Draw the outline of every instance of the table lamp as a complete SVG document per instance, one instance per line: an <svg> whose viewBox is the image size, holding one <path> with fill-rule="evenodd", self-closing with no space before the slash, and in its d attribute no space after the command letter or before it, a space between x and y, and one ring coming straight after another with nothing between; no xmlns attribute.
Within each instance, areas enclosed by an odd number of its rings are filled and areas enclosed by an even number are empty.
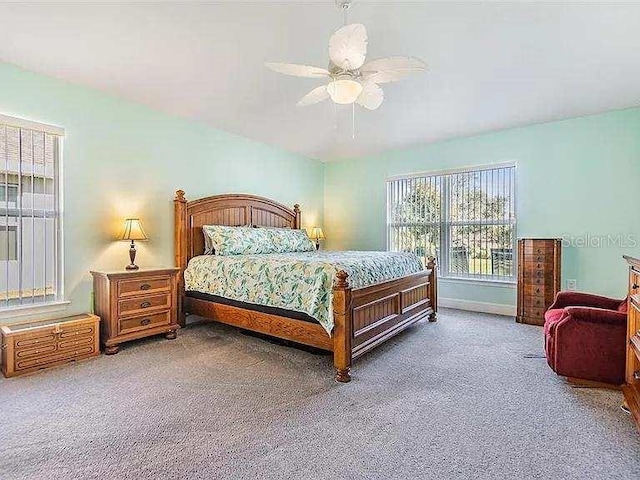
<svg viewBox="0 0 640 480"><path fill-rule="evenodd" d="M138 270L139 268L135 263L136 250L135 245L135 240L149 240L139 219L135 218L130 218L125 220L124 229L120 239L121 240L131 241L129 253L131 263L126 268L126 270Z"/></svg>
<svg viewBox="0 0 640 480"><path fill-rule="evenodd" d="M312 230L312 234L309 236L313 239L315 239L316 245L316 249L318 250L320 246L320 245L319 241L325 239L325 237L322 228L318 227L314 227Z"/></svg>

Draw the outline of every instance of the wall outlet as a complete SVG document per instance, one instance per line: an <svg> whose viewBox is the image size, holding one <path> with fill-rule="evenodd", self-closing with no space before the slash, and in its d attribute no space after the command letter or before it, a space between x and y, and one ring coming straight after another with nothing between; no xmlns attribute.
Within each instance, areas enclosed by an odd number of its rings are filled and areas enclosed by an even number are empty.
<svg viewBox="0 0 640 480"><path fill-rule="evenodd" d="M577 280L575 279L567 279L566 282L567 290L570 291L576 291L577 289Z"/></svg>

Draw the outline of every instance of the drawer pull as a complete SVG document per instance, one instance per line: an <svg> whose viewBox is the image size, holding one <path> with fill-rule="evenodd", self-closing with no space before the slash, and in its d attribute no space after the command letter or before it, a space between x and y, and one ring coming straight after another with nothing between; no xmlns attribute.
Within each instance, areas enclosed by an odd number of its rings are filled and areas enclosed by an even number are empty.
<svg viewBox="0 0 640 480"><path fill-rule="evenodd" d="M631 288L635 290L636 290L640 287L639 285L634 283Z"/></svg>
<svg viewBox="0 0 640 480"><path fill-rule="evenodd" d="M147 283L140 285L140 290L149 290L151 287L151 285Z"/></svg>
<svg viewBox="0 0 640 480"><path fill-rule="evenodd" d="M151 319L147 318L144 318L146 319L141 320L140 324L145 326L151 323Z"/></svg>
<svg viewBox="0 0 640 480"><path fill-rule="evenodd" d="M151 302L147 301L144 302L140 304L140 308L147 308L152 306Z"/></svg>
<svg viewBox="0 0 640 480"><path fill-rule="evenodd" d="M640 370L633 372L633 378L636 380L640 380Z"/></svg>

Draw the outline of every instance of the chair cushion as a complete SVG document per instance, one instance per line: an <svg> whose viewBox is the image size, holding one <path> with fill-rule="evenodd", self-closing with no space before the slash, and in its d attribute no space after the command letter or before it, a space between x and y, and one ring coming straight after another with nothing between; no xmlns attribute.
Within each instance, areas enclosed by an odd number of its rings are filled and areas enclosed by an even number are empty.
<svg viewBox="0 0 640 480"><path fill-rule="evenodd" d="M548 335L550 330L552 326L561 320L567 314L563 308L553 309L548 310L545 314L545 318L544 331L545 335Z"/></svg>
<svg viewBox="0 0 640 480"><path fill-rule="evenodd" d="M621 302L617 309L617 311L624 313L627 313L628 309L628 302L626 298L623 302Z"/></svg>

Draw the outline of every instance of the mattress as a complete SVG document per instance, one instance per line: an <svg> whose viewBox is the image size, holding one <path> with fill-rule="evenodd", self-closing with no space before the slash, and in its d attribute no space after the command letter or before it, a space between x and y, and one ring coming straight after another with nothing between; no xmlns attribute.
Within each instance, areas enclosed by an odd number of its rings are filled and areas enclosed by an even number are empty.
<svg viewBox="0 0 640 480"><path fill-rule="evenodd" d="M330 335L333 328L332 289L336 271L343 270L349 274L348 282L352 288L361 288L420 272L423 268L420 259L412 253L398 252L348 251L318 251L268 254L219 256L215 255L201 255L191 259L184 273L185 289L192 294L196 292L254 305L262 306L303 313L316 320Z"/></svg>

